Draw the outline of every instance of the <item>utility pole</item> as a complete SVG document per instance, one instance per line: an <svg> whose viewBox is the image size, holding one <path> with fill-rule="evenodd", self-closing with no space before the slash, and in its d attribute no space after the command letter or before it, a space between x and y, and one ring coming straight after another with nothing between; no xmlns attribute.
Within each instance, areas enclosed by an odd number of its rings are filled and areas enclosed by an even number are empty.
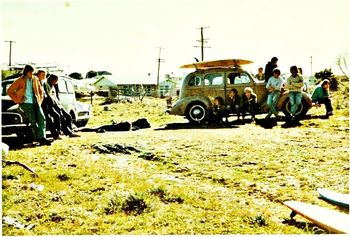
<svg viewBox="0 0 350 237"><path fill-rule="evenodd" d="M156 85L157 95L159 98L160 94L160 90L159 81L160 65L161 62L165 62L165 60L160 58L161 54L161 50L165 48L159 47L158 46L159 50L159 56L157 60L158 64L157 79L157 87Z"/></svg>
<svg viewBox="0 0 350 237"><path fill-rule="evenodd" d="M11 62L12 48L12 43L15 43L15 41L9 40L4 42L9 42L10 43L9 54L9 65L7 66L11 66Z"/></svg>
<svg viewBox="0 0 350 237"><path fill-rule="evenodd" d="M311 76L313 76L312 63L312 56L310 56L310 60L311 68Z"/></svg>
<svg viewBox="0 0 350 237"><path fill-rule="evenodd" d="M211 48L209 47L204 46L205 43L208 43L208 41L206 41L210 39L205 39L204 38L203 33L203 29L209 28L209 26L205 27L201 27L196 29L200 29L201 35L201 39L196 41L201 43L201 46L193 46L196 47L201 47L201 61L204 61L204 48Z"/></svg>

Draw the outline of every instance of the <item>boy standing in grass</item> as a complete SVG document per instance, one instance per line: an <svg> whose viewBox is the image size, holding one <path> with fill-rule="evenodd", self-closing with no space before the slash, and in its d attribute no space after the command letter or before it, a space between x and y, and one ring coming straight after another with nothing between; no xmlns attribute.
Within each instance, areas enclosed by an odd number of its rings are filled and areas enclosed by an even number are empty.
<svg viewBox="0 0 350 237"><path fill-rule="evenodd" d="M290 69L291 75L287 80L286 89L290 90L289 91L289 102L291 106L291 119L294 120L295 118L295 114L298 108L301 103L302 97L302 89L304 85L304 81L302 76L298 73L298 69L297 66L292 66Z"/></svg>
<svg viewBox="0 0 350 237"><path fill-rule="evenodd" d="M273 113L278 120L278 112L276 108L277 103L280 97L281 89L283 82L281 78L280 79L280 74L281 74L279 69L275 68L273 71L273 76L269 78L267 85L266 83L266 88L267 88L269 92L268 96L267 103L270 108L270 109L265 119L269 119Z"/></svg>
<svg viewBox="0 0 350 237"><path fill-rule="evenodd" d="M33 136L33 141L38 141L40 145L49 145L52 143L46 139L46 123L45 116L41 107L41 104L43 100L43 90L38 78L33 75L34 69L31 65L26 65L23 70L23 75L14 81L12 85L8 88L7 92L9 96L24 112L27 119L30 124L31 129Z"/></svg>

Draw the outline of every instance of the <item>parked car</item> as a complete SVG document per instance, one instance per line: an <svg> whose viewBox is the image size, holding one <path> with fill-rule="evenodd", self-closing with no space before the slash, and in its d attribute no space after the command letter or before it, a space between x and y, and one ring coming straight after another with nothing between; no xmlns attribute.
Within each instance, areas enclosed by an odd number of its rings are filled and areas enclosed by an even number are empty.
<svg viewBox="0 0 350 237"><path fill-rule="evenodd" d="M1 95L2 109L2 134L5 135L17 134L17 136L22 137L27 136L30 131L25 118L24 112L20 109L18 104L15 104L7 94L7 90L11 84L16 80L12 78L13 79L5 79L2 83L2 91ZM63 77L59 77L57 88L59 93L60 100L63 106L69 113L72 116L73 122L77 127L81 127L86 125L92 115L92 106L88 104L85 104L76 100L75 95L74 86L72 82L68 79Z"/></svg>
<svg viewBox="0 0 350 237"><path fill-rule="evenodd" d="M183 81L179 98L176 102L167 112L170 114L184 116L191 122L196 123L205 123L209 118L209 112L213 105L214 98L218 96L222 97L226 105L228 100L227 93L233 88L237 89L239 95L242 97L244 88L251 87L257 96L258 104L258 113L267 113L269 108L266 102L267 100L268 92L266 88L266 82L258 80L248 72L242 69L239 65L236 65L231 67L219 67L197 68L195 71L188 74ZM282 93L277 105L278 110L282 110L286 116L290 116L289 91L285 89ZM311 98L307 93L303 92L302 102L296 113L297 116L301 116L306 114L308 110L312 105Z"/></svg>

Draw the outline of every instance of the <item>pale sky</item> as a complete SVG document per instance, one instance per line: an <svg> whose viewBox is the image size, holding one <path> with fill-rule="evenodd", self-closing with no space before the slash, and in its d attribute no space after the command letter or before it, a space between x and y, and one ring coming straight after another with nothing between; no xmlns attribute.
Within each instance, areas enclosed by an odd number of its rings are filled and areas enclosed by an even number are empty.
<svg viewBox="0 0 350 237"><path fill-rule="evenodd" d="M350 18L349 20L350 0L141 0L87 1L1 1L1 63L8 64L9 44L4 40L14 40L12 55L12 63L17 62L57 63L64 66L69 66L70 71L77 71L84 74L89 70L109 70L121 80L140 78L145 79L150 72L153 83L156 78L157 70L158 46L165 48L161 53L161 58L166 60L161 65L161 79L166 74L182 75L185 71L178 67L184 64L194 62L194 57L200 58L200 48L195 48L200 38L199 27L204 26L204 37L209 39L207 45L211 47L204 50L204 60L239 58L255 61L245 68L255 72L259 66L263 67L274 55L279 58L278 66L284 72L288 72L290 66L295 65L304 69L304 75L311 75L310 55L313 57L313 73L326 68L332 68L335 73L340 72L334 62L339 54L350 56Z"/></svg>

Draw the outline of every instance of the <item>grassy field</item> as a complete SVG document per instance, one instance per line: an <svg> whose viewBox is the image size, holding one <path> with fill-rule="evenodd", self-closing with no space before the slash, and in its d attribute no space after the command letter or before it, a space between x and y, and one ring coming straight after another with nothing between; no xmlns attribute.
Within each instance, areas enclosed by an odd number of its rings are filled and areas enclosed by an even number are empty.
<svg viewBox="0 0 350 237"><path fill-rule="evenodd" d="M253 123L216 127L210 126L190 127L185 119L164 114L165 100L145 98L143 102L109 104L110 111L105 111L100 99L94 101L94 117L89 122L88 127L124 121L133 121L140 118L147 118L153 128L135 131L98 133L80 132L81 138L65 138L55 142L49 147L36 147L10 151L8 159L24 162L36 170L38 178L19 166L7 166L2 169L2 204L3 216L11 217L26 225L34 224L33 228L20 229L4 224L2 230L4 235L124 234L304 234L327 233L297 215L296 222L288 222L290 210L281 203L288 200L298 200L346 212L318 198L317 188L323 187L342 192L349 192L349 136L348 85L333 95L335 115L325 120L317 116L324 114L325 108L312 108L309 113L313 115L296 127L283 128L283 121L269 130ZM122 152L103 153L98 147L112 148L117 145L123 146Z"/></svg>

